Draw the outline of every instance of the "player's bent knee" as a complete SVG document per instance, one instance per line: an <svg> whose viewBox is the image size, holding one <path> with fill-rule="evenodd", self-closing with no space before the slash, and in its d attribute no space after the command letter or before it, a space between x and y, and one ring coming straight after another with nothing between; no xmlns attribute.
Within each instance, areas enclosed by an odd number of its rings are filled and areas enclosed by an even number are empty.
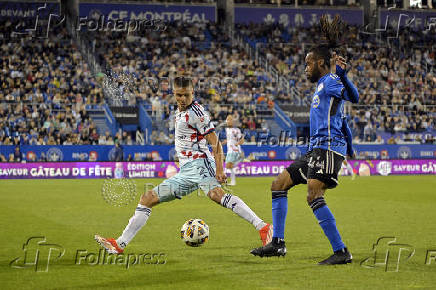
<svg viewBox="0 0 436 290"><path fill-rule="evenodd" d="M271 187L271 191L277 191L285 189L283 188L284 186L283 182L278 179L276 179L272 182Z"/></svg>
<svg viewBox="0 0 436 290"><path fill-rule="evenodd" d="M220 203L225 193L224 192L221 187L216 187L208 192L208 194L209 198L217 203Z"/></svg>
<svg viewBox="0 0 436 290"><path fill-rule="evenodd" d="M272 182L271 187L271 191L280 191L289 190L292 186L293 183L289 173L284 171Z"/></svg>
<svg viewBox="0 0 436 290"><path fill-rule="evenodd" d="M152 190L150 190L145 193L141 195L140 202L140 204L146 206L150 208L159 203L159 198L156 193Z"/></svg>
<svg viewBox="0 0 436 290"><path fill-rule="evenodd" d="M322 197L323 197L325 190L323 187L317 186L316 185L314 186L310 183L309 182L308 188L307 201L309 205L316 199Z"/></svg>
<svg viewBox="0 0 436 290"><path fill-rule="evenodd" d="M227 164L226 162L226 168L228 169L232 169L233 167L233 163L232 162L228 162Z"/></svg>
<svg viewBox="0 0 436 290"><path fill-rule="evenodd" d="M323 196L323 193L315 192L311 192L309 191L307 195L307 202L309 205L316 199Z"/></svg>

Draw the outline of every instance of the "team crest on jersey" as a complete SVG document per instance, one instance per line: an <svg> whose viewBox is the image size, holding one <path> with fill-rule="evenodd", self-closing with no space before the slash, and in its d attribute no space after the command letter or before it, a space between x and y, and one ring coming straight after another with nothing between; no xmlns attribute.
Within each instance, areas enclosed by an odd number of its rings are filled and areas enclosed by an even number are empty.
<svg viewBox="0 0 436 290"><path fill-rule="evenodd" d="M313 108L317 108L318 107L320 103L320 99L318 95L315 95L313 98L312 106Z"/></svg>
<svg viewBox="0 0 436 290"><path fill-rule="evenodd" d="M324 86L322 82L321 84L319 84L317 88L317 92L320 92L323 88Z"/></svg>

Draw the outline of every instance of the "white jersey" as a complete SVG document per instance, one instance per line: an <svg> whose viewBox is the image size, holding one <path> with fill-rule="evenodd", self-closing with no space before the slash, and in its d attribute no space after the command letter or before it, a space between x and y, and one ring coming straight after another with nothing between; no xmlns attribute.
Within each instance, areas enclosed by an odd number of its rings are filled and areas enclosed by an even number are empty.
<svg viewBox="0 0 436 290"><path fill-rule="evenodd" d="M175 122L175 147L179 161L181 166L191 161L201 158L213 158L209 150L207 142L204 137L208 134L214 131L214 126L210 121L210 117L203 107L196 102L193 102L186 110L181 112L177 108Z"/></svg>
<svg viewBox="0 0 436 290"><path fill-rule="evenodd" d="M227 151L227 153L229 153L234 152L239 153L242 151L240 145L236 145L242 138L243 136L239 128L226 128Z"/></svg>

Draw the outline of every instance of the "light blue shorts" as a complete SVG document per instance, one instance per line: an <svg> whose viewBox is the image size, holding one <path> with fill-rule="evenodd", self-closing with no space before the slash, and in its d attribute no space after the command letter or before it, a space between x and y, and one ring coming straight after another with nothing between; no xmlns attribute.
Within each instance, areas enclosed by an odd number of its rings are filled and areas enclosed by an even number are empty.
<svg viewBox="0 0 436 290"><path fill-rule="evenodd" d="M221 187L215 176L216 166L214 161L210 159L197 159L183 165L178 173L172 177L166 180L152 190L158 194L160 202L164 202L173 200L176 198L180 198L189 194L194 191L198 190L199 188L206 194L211 190L217 187Z"/></svg>
<svg viewBox="0 0 436 290"><path fill-rule="evenodd" d="M242 154L238 152L229 152L231 153L227 153L225 162L227 163L231 162L235 166L240 162L242 161Z"/></svg>

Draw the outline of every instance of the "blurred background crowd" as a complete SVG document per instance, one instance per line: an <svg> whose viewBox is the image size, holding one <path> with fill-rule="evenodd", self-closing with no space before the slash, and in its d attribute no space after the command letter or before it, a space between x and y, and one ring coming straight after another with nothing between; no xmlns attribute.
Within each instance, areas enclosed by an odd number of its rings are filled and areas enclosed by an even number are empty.
<svg viewBox="0 0 436 290"><path fill-rule="evenodd" d="M35 41L35 38L14 35L15 24L8 21L0 22L0 44L2 53L0 57L0 145L62 145L95 144L107 145L156 144L172 144L174 140L174 122L175 102L172 94L170 80L176 75L185 74L193 77L196 99L208 109L216 126L221 129L228 114L232 114L244 132L248 143L255 142L256 133L272 133L277 125L272 117L274 106L289 105L309 108L314 86L304 76L304 56L313 41L317 28L286 28L280 25L238 25L233 36L214 23L170 23L166 31L151 31L145 34L101 33L92 36L95 40L96 58L106 70L112 84L104 89L104 74L92 75L80 52L65 30L58 28L50 33L48 38ZM417 32L405 30L389 43L363 33L356 27L351 27L348 37L346 55L350 65L349 77L354 81L360 92L359 105L347 105L346 110L356 143L388 143L397 144L402 142L435 143L431 133L435 131L436 99L435 52L436 34L432 31ZM144 105L153 121L153 130L149 139L142 130L111 132L98 127L89 112L106 104L112 105L114 95L121 95L126 106ZM251 47L252 55L232 40L236 34ZM259 58L263 59L288 83L284 87ZM430 137L423 139L412 134L428 132ZM396 133L404 133L400 138ZM392 138L384 138L391 133Z"/></svg>

